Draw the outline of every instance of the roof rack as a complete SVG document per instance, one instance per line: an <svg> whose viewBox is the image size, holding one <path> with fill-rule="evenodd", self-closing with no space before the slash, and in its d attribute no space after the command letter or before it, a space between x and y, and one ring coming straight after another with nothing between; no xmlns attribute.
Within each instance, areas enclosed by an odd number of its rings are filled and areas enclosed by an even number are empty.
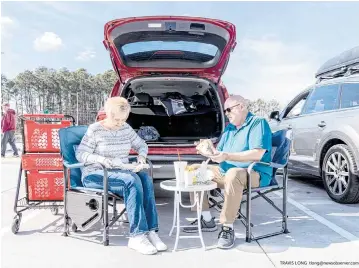
<svg viewBox="0 0 359 268"><path fill-rule="evenodd" d="M358 72L359 66L359 46L357 46L340 54L324 63L319 69L315 75L318 80L331 79L338 77L350 75Z"/></svg>

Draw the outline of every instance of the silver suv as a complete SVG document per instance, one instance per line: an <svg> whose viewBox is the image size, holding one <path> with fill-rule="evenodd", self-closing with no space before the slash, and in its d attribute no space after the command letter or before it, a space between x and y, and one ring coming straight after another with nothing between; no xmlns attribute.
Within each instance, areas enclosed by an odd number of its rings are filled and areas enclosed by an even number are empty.
<svg viewBox="0 0 359 268"><path fill-rule="evenodd" d="M289 165L290 174L320 176L323 180L324 186L330 198L339 203L359 203L359 197L359 68L359 46L358 46L326 62L316 74L317 82L296 96L281 112L277 111L272 112L270 116L270 124L272 131L288 128L293 131L293 140Z"/></svg>

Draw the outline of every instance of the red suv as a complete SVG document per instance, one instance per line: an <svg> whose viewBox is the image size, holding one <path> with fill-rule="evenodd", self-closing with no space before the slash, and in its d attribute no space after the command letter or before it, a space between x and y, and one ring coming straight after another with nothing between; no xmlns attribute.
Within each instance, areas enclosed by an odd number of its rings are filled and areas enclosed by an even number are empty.
<svg viewBox="0 0 359 268"><path fill-rule="evenodd" d="M147 140L149 148L148 158L159 168L154 169L154 179L165 179L174 177L172 162L178 159L179 153L181 160L196 163L203 161L203 157L197 154L194 143L200 139L211 139L216 144L226 124L226 120L223 110L223 104L229 94L220 79L226 69L230 55L236 45L236 30L233 24L220 20L194 17L160 16L154 17L136 17L119 19L108 22L104 28L104 44L110 55L113 67L118 76L118 80L113 87L110 96L122 96L129 100L132 109L127 122L136 130L146 126L155 128L159 135L155 140ZM105 116L104 112L100 111L96 120L102 120Z"/></svg>

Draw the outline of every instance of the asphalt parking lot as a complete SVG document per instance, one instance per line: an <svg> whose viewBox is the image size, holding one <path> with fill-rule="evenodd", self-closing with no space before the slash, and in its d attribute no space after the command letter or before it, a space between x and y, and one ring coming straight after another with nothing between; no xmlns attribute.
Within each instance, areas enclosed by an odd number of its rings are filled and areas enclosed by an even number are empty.
<svg viewBox="0 0 359 268"><path fill-rule="evenodd" d="M126 224L118 224L110 232L110 247L104 247L101 243L101 232L96 230L69 237L62 237L62 210L56 217L48 210L28 211L24 212L19 233L15 236L11 231L11 223L14 215L13 206L20 159L1 159L1 237L2 241L1 264L3 268L34 267L86 267L119 266L130 267L273 267L295 266L299 267L322 266L359 267L359 205L344 205L335 203L329 199L320 181L307 178L290 178L288 208L290 233L249 243L244 240L245 228L238 220L234 225L237 239L235 248L225 251L215 248L218 232L203 234L207 250L203 252L199 239L179 240L179 252L172 252L174 245L174 235L170 238L168 234L172 223L173 209L173 197L170 193L160 189L156 183L156 193L160 222L160 235L169 248L169 251L152 256L143 256L127 248L128 229ZM280 215L264 201L258 199L253 202L253 217L255 235L280 228ZM181 218L183 222L194 218L196 214L188 209L181 209ZM276 203L280 201L280 194L270 194ZM218 211L212 210L213 214L218 218Z"/></svg>

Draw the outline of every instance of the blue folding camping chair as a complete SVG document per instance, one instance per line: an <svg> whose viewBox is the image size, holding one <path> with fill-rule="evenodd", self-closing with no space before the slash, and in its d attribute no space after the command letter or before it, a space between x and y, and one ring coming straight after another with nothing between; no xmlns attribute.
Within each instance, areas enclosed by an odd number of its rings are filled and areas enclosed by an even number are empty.
<svg viewBox="0 0 359 268"><path fill-rule="evenodd" d="M71 229L74 233L79 230L82 231L88 230L101 220L103 227L103 245L109 245L109 228L113 226L125 212L125 208L119 213L117 212L116 203L123 200L123 198L109 191L108 186L108 169L101 165L104 171L103 186L103 190L84 187L81 180L81 170L85 165L77 161L75 154L75 150L80 143L87 130L88 126L72 126L59 130L60 146L60 151L63 159L64 169L64 229L63 236L68 236L71 222ZM109 221L109 215L108 206L112 206L113 210L113 215L111 221ZM153 170L152 163L147 159L150 169L148 169L152 178ZM137 158L130 158L131 163Z"/></svg>
<svg viewBox="0 0 359 268"><path fill-rule="evenodd" d="M285 233L289 233L287 225L287 188L288 176L287 167L289 159L292 137L292 130L280 130L272 134L272 160L270 163L256 162L251 163L247 170L247 188L243 194L246 195L246 200L242 201L238 213L238 217L242 222L246 228L246 242L250 242L253 240L257 240ZM261 197L276 209L282 216L282 227L281 231L276 232L254 237L252 234L252 229L253 225L251 221L251 217L252 207L251 208L252 200ZM253 188L251 186L251 171L255 165L265 165L273 167L273 174L270 186ZM270 198L266 195L272 192L278 191L283 190L282 197L282 209L278 208ZM222 201L211 200L213 204L212 206L218 206L221 210L224 200L224 196L217 188L212 195L219 197L221 197ZM283 170L283 182L281 186L276 179L277 170ZM246 215L243 214L241 209L243 203L246 203Z"/></svg>

